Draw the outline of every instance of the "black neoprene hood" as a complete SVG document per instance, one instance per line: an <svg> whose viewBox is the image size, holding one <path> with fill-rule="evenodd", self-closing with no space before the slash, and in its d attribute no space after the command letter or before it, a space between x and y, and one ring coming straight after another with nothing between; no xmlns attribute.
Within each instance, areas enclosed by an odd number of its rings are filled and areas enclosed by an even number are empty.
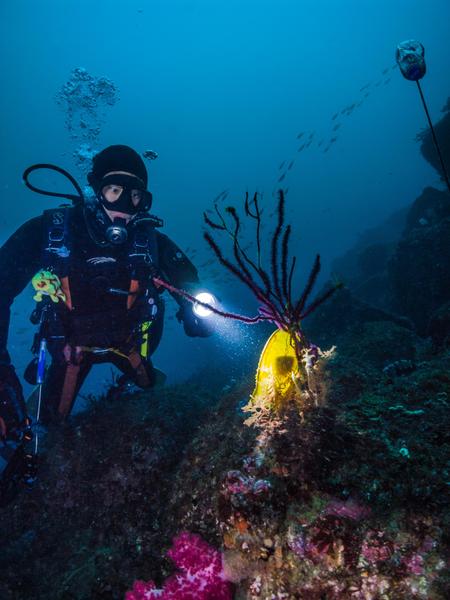
<svg viewBox="0 0 450 600"><path fill-rule="evenodd" d="M129 146L123 145L111 145L100 152L93 157L92 166L92 171L88 175L88 180L91 186L95 188L97 183L108 173L116 171L121 171L128 172L140 178L144 183L146 188L148 183L148 174L143 160L139 154Z"/></svg>

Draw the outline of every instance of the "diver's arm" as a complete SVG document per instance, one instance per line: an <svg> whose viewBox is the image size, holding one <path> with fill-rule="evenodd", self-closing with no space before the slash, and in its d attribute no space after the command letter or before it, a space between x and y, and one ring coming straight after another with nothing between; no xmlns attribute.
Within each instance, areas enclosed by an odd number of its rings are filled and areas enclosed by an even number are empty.
<svg viewBox="0 0 450 600"><path fill-rule="evenodd" d="M189 293L194 294L198 290L200 283L197 270L193 264L183 251L169 238L165 235L157 231L159 262L159 266L163 276L170 284ZM204 321L198 318L193 311L192 303L178 294L170 293L174 298L180 307L177 316L178 320L183 322L184 329L186 334L192 337L198 336L205 337L211 335L212 331L210 326Z"/></svg>
<svg viewBox="0 0 450 600"><path fill-rule="evenodd" d="M10 308L14 299L25 287L31 280L34 274L39 271L42 239L42 217L36 217L23 224L4 244L0 249L0 365L10 365L10 358L7 348L7 342L10 318Z"/></svg>
<svg viewBox="0 0 450 600"><path fill-rule="evenodd" d="M187 256L169 237L157 231L157 237L159 260L159 265L163 274L170 282L173 286L184 289L188 291L199 284L198 274L196 268ZM175 300L180 304L181 296L174 295Z"/></svg>

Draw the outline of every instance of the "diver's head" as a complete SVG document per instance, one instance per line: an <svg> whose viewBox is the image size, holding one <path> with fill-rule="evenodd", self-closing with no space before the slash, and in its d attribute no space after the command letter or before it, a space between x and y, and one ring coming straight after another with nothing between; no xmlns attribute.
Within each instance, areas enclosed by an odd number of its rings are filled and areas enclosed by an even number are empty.
<svg viewBox="0 0 450 600"><path fill-rule="evenodd" d="M151 193L147 189L148 176L144 162L138 153L128 146L122 145L111 145L95 155L93 159L92 170L88 175L88 181L94 191L99 202L112 221L116 218L124 219L127 223L136 213L148 211L151 207L152 199Z"/></svg>

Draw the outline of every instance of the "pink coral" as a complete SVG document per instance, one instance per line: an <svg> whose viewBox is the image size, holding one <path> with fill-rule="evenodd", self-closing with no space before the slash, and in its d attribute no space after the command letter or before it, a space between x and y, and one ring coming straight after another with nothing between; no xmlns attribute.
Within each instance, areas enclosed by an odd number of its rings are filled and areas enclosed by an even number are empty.
<svg viewBox="0 0 450 600"><path fill-rule="evenodd" d="M149 594L157 588L153 582L154 581L145 582L140 580L136 580L133 585L133 590L126 592L125 600L142 600L155 597Z"/></svg>
<svg viewBox="0 0 450 600"><path fill-rule="evenodd" d="M232 600L231 584L225 579L222 566L222 554L210 546L198 535L183 532L173 540L173 545L168 554L180 571L167 579L162 589L157 589L152 581L146 582L136 581L131 591L127 592L124 600Z"/></svg>
<svg viewBox="0 0 450 600"><path fill-rule="evenodd" d="M374 531L373 530L368 532L362 544L361 550L361 554L369 564L374 564L378 562L383 562L389 560L393 553L394 548L391 542L384 540L384 532Z"/></svg>
<svg viewBox="0 0 450 600"><path fill-rule="evenodd" d="M406 568L407 572L414 575L421 575L424 571L424 559L418 552L408 556L403 557L402 563Z"/></svg>

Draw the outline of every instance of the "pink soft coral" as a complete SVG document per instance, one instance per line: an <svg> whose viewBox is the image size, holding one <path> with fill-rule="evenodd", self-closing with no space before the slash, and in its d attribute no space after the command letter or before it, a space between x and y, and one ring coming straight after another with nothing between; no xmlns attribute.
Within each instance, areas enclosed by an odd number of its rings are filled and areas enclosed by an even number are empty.
<svg viewBox="0 0 450 600"><path fill-rule="evenodd" d="M156 587L153 581L145 582L140 580L136 580L133 585L133 590L126 592L125 600L144 600L148 598L154 598L158 596L151 595L153 591L156 591Z"/></svg>
<svg viewBox="0 0 450 600"><path fill-rule="evenodd" d="M419 575L423 574L424 570L424 558L418 553L413 553L413 554L406 556L402 558L402 563L406 568L407 572L414 575Z"/></svg>
<svg viewBox="0 0 450 600"><path fill-rule="evenodd" d="M370 564L375 564L379 562L384 562L390 559L393 553L395 548L393 544L385 539L383 532L371 530L367 532L367 533L361 547L361 556Z"/></svg>
<svg viewBox="0 0 450 600"><path fill-rule="evenodd" d="M225 580L222 567L222 554L210 546L199 536L184 531L174 539L172 548L168 551L168 556L172 559L180 571L167 579L162 589L157 589L152 581L147 582L136 581L131 591L127 592L124 600L231 600L232 596L230 583Z"/></svg>

